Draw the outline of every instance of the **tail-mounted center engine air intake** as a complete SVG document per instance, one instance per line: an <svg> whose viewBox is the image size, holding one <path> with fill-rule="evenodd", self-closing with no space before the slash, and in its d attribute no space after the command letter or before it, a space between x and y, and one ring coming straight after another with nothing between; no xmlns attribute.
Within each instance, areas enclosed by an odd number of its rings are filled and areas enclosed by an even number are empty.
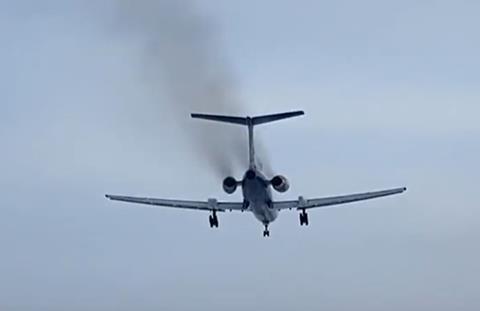
<svg viewBox="0 0 480 311"><path fill-rule="evenodd" d="M289 187L289 183L285 176L280 175L276 175L271 181L271 184L273 188L277 191L282 193L288 191Z"/></svg>
<svg viewBox="0 0 480 311"><path fill-rule="evenodd" d="M257 174L256 173L254 170L248 170L245 175L246 178L251 180L255 178Z"/></svg>
<svg viewBox="0 0 480 311"><path fill-rule="evenodd" d="M226 193L230 194L234 193L237 188L237 181L232 177L228 177L224 179L223 184L223 188Z"/></svg>

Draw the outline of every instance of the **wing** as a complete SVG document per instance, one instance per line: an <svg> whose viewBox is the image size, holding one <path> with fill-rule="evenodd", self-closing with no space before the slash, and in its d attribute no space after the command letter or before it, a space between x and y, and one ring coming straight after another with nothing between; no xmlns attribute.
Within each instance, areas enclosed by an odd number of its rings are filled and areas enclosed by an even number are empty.
<svg viewBox="0 0 480 311"><path fill-rule="evenodd" d="M207 201L196 201L176 200L162 199L152 198L134 197L126 196L110 195L106 195L107 199L132 203L146 204L149 205L177 208L186 209L200 210L211 211L219 211L223 212L229 210L237 210L241 211L245 210L243 203L237 202L219 202L215 199L210 199Z"/></svg>
<svg viewBox="0 0 480 311"><path fill-rule="evenodd" d="M274 202L274 208L279 210L286 209L309 209L319 207L323 207L342 204L365 200L377 198L396 194L403 193L407 188L396 188L387 190L355 194L322 198L314 199L309 199L307 200L300 196L298 200L286 201L282 201Z"/></svg>

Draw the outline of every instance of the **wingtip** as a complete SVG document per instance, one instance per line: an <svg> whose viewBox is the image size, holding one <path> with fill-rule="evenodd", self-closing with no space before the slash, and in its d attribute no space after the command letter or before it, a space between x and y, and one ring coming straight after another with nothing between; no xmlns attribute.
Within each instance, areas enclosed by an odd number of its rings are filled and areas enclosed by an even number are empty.
<svg viewBox="0 0 480 311"><path fill-rule="evenodd" d="M305 115L305 111L303 110L294 110L296 111L292 111L289 113L293 115L291 116L300 116Z"/></svg>

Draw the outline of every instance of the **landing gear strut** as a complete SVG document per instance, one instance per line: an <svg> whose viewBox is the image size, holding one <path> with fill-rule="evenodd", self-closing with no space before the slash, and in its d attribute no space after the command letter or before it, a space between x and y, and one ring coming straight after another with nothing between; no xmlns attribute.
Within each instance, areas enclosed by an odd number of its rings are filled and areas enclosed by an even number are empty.
<svg viewBox="0 0 480 311"><path fill-rule="evenodd" d="M268 229L268 224L265 224L265 229L263 233L264 238L265 237L269 237L270 235L270 233Z"/></svg>
<svg viewBox="0 0 480 311"><path fill-rule="evenodd" d="M217 214L216 216L216 212L217 211L213 210L212 215L209 216L209 220L210 228L216 227L217 229L219 225Z"/></svg>
<svg viewBox="0 0 480 311"><path fill-rule="evenodd" d="M309 224L308 215L305 209L302 209L302 211L299 216L300 221L300 225L303 226L303 225L308 226Z"/></svg>

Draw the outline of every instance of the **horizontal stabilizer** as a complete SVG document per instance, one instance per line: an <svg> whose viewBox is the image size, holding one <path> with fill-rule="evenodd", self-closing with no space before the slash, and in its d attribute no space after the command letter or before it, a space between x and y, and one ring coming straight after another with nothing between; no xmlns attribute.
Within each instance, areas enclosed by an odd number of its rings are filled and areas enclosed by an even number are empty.
<svg viewBox="0 0 480 311"><path fill-rule="evenodd" d="M247 125L247 118L241 117L228 116L218 115L200 114L196 113L192 113L191 116L193 118L208 120L222 122L237 124L243 125Z"/></svg>
<svg viewBox="0 0 480 311"><path fill-rule="evenodd" d="M295 111L293 112L289 112L276 114L261 116L254 117L252 120L253 121L253 125L257 125L276 121L288 118L304 115L304 111Z"/></svg>
<svg viewBox="0 0 480 311"><path fill-rule="evenodd" d="M248 126L251 121L251 125L258 125L275 121L293 117L304 115L304 111L295 111L289 112L276 114L253 117L254 118L246 117L229 116L221 115L214 115L206 114L192 113L190 117L194 118L208 120L235 124L244 125Z"/></svg>

